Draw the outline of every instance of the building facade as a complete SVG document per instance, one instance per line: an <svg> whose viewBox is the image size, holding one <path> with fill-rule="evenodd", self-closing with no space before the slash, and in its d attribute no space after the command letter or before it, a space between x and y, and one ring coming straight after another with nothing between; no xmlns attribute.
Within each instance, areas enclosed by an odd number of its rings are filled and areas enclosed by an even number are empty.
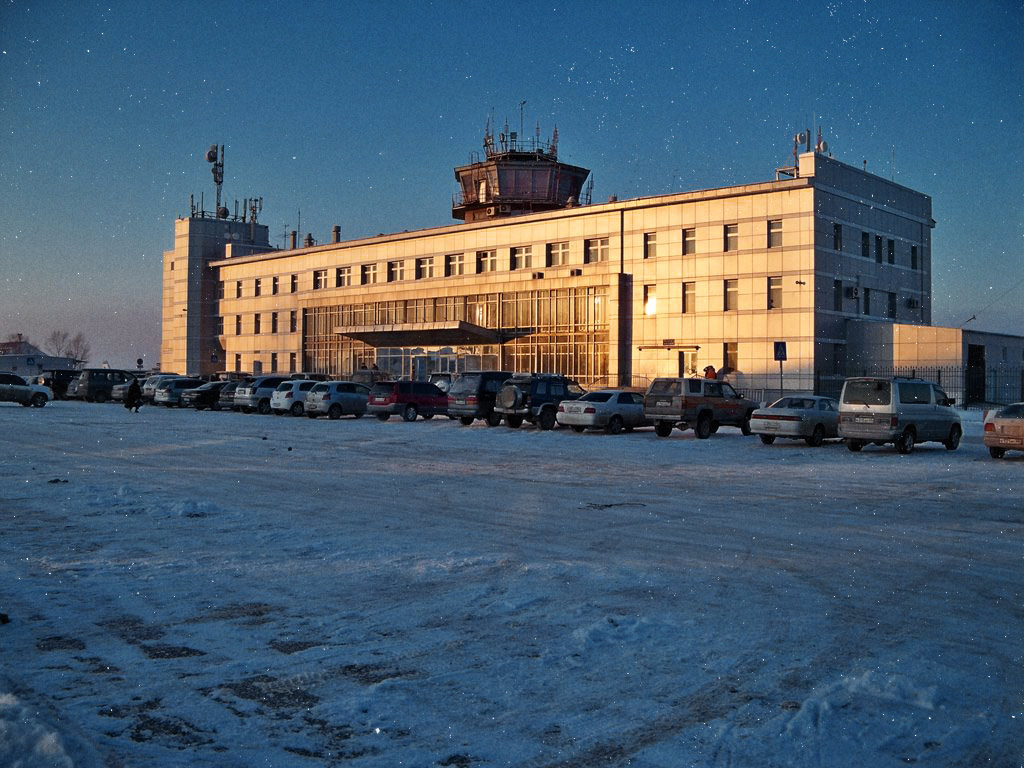
<svg viewBox="0 0 1024 768"><path fill-rule="evenodd" d="M354 240L316 244L271 251L265 227L194 215L176 222L175 249L165 254L163 368L185 373L307 371L342 377L374 364L393 375L420 377L431 371L482 369L564 372L589 387L603 384L644 386L652 377L700 372L710 364L750 390L812 390L839 379L868 353L849 334L853 322L867 319L894 327L931 325L931 198L813 150L766 182L581 206L578 196L586 170L573 167L574 181L555 209L501 216L500 167L475 198L472 165L456 169L464 192L452 210L466 223ZM780 366L777 342L785 342L785 359ZM502 160L491 152L481 165Z"/></svg>

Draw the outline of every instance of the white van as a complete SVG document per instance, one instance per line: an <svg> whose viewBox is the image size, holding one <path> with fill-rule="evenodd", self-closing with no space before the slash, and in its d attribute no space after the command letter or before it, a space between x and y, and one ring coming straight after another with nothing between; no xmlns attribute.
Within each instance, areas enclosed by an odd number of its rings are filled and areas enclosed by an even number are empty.
<svg viewBox="0 0 1024 768"><path fill-rule="evenodd" d="M937 384L916 378L890 377L861 377L848 379L844 382L839 405L839 436L845 439L849 451L859 451L868 443L880 445L892 442L900 453L909 454L918 442L934 441L943 443L947 450L954 450L958 447L962 434L960 415L952 408L954 402Z"/></svg>

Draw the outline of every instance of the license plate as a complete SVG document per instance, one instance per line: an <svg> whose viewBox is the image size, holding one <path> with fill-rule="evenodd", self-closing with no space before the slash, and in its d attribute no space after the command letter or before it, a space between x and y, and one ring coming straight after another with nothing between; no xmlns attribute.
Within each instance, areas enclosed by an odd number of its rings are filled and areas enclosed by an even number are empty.
<svg viewBox="0 0 1024 768"><path fill-rule="evenodd" d="M671 401L657 401L656 404L657 407L670 407L671 405Z"/></svg>
<svg viewBox="0 0 1024 768"><path fill-rule="evenodd" d="M1006 445L1020 445L1024 444L1024 440L1017 438L1005 438L1000 439L1002 443Z"/></svg>
<svg viewBox="0 0 1024 768"><path fill-rule="evenodd" d="M466 404L466 400L464 399L456 399L456 404L460 405L464 405Z"/></svg>
<svg viewBox="0 0 1024 768"><path fill-rule="evenodd" d="M769 431L776 430L780 427L777 423L771 422L765 422L764 424L760 425L759 429Z"/></svg>
<svg viewBox="0 0 1024 768"><path fill-rule="evenodd" d="M856 423L869 424L873 423L874 419L870 417L855 417L854 421Z"/></svg>

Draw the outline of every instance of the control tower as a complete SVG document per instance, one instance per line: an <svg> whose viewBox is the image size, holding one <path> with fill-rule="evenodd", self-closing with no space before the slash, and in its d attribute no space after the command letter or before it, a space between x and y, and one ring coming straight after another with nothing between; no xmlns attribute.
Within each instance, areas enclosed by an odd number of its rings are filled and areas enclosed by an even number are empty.
<svg viewBox="0 0 1024 768"><path fill-rule="evenodd" d="M453 201L452 218L473 222L567 208L589 201L589 188L586 194L587 200L581 201L584 184L590 174L589 169L559 162L557 158L558 133L556 128L550 141L541 140L538 129L534 139L523 139L514 131L510 132L506 121L505 130L495 138L488 123L483 142L484 158L474 151L470 164L453 169L461 190Z"/></svg>

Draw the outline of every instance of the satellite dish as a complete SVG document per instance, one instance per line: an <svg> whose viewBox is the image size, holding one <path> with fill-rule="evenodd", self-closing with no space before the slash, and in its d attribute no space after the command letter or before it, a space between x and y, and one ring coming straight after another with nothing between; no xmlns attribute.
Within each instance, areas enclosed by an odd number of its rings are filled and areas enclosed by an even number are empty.
<svg viewBox="0 0 1024 768"><path fill-rule="evenodd" d="M820 152L825 153L828 151L828 145L826 141L822 141L820 144Z"/></svg>
<svg viewBox="0 0 1024 768"><path fill-rule="evenodd" d="M796 139L798 143L805 143L806 141L806 134L802 132L796 135Z"/></svg>
<svg viewBox="0 0 1024 768"><path fill-rule="evenodd" d="M217 218L223 219L227 219L229 215L229 211L227 207L223 206L217 209Z"/></svg>

